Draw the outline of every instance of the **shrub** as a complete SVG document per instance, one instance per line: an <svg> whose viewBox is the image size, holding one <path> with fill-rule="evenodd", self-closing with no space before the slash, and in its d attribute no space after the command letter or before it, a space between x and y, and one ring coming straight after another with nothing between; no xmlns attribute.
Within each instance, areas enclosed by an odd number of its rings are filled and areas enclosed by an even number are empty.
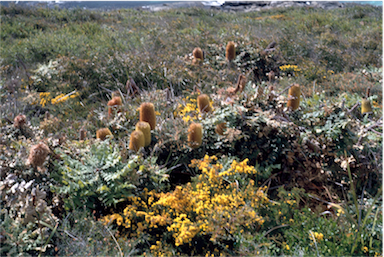
<svg viewBox="0 0 384 257"><path fill-rule="evenodd" d="M202 173L190 183L184 186L177 186L174 191L166 193L157 193L153 191L146 191L139 197L130 197L130 202L122 213L116 213L105 217L105 222L117 224L124 235L147 238L151 245L150 247L143 245L143 251L149 251L153 254L170 254L167 249L174 247L178 254L197 255L209 252L217 254L221 253L234 254L236 246L236 235L245 231L259 230L264 221L263 217L258 214L259 208L268 202L265 190L267 188L258 188L253 180L249 180L240 185L236 184L236 175L251 176L257 172L253 167L247 165L247 160L240 162L232 162L230 168L225 170L222 164L218 162L216 156L205 156L203 160L193 160L191 166L199 169Z"/></svg>
<svg viewBox="0 0 384 257"><path fill-rule="evenodd" d="M61 157L62 161L56 163L58 172L52 175L59 184L54 187L55 192L64 196L65 206L67 210L75 209L84 206L89 210L97 210L101 212L105 211L110 207L116 206L119 202L125 201L127 197L132 196L139 192L144 187L151 189L156 188L160 188L167 177L164 169L159 169L154 163L156 161L150 158L144 159L137 155L130 156L127 163L122 163L120 152L117 147L110 145L109 139L101 142L86 146L85 148L76 149L76 145L71 146L75 149L75 154L69 150L57 150Z"/></svg>

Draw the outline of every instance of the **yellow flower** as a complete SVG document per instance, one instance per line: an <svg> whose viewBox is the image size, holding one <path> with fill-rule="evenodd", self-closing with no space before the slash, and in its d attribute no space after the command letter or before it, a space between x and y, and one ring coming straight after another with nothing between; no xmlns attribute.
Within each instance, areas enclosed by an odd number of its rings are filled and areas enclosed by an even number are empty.
<svg viewBox="0 0 384 257"><path fill-rule="evenodd" d="M199 112L199 110L196 103L197 100L195 99L190 99L188 95L185 100L186 100L186 104L185 105L179 104L178 108L176 109L179 110L175 113L176 115L174 116L181 116L184 121L184 122L188 123L189 121L193 121L197 119Z"/></svg>
<svg viewBox="0 0 384 257"><path fill-rule="evenodd" d="M338 218L340 215L345 213L343 209L342 208L338 208L337 210L337 214Z"/></svg>
<svg viewBox="0 0 384 257"><path fill-rule="evenodd" d="M290 71L297 72L301 71L300 67L299 69L297 65L293 65L287 64L288 65L283 65L279 67L281 71L285 71L289 72Z"/></svg>
<svg viewBox="0 0 384 257"><path fill-rule="evenodd" d="M315 232L313 232L311 236L311 230L310 232L310 239L314 241L313 237L316 239L314 240L321 241L322 241L324 237L325 236L321 233Z"/></svg>
<svg viewBox="0 0 384 257"><path fill-rule="evenodd" d="M51 104L55 105L56 104L64 102L69 98L69 95L65 95L61 93L62 94L60 94L51 100Z"/></svg>

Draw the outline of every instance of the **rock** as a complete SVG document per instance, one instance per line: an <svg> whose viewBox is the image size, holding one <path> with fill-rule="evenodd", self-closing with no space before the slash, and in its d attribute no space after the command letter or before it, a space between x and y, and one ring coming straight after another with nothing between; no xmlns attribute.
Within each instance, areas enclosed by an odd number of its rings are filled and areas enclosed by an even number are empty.
<svg viewBox="0 0 384 257"><path fill-rule="evenodd" d="M142 9L153 11L157 11L170 9L177 8L186 8L195 7L199 8L220 10L230 12L255 12L275 8L302 7L306 7L321 8L327 10L345 7L345 4L339 2L331 1L223 1L209 2L202 2L187 1L183 2L176 2L163 4L144 6L143 5Z"/></svg>

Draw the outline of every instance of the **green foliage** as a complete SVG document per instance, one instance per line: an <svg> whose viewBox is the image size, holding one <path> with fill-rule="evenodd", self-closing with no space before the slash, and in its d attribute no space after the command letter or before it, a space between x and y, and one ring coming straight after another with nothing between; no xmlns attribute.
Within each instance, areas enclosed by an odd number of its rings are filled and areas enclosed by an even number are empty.
<svg viewBox="0 0 384 257"><path fill-rule="evenodd" d="M57 174L52 174L59 184L53 188L56 192L65 196L65 205L68 210L80 207L85 206L90 210L103 209L114 206L118 203L124 201L127 197L135 194L139 189L144 187L151 188L159 187L167 179L164 170L158 169L154 166L155 162L153 158L144 159L137 155L131 155L127 163L123 163L118 148L113 146L109 140L101 142L97 142L82 149L77 150L75 155L71 152L57 150L61 157L62 161L57 163Z"/></svg>
<svg viewBox="0 0 384 257"><path fill-rule="evenodd" d="M353 201L346 202L345 205L338 205L329 203L329 209L325 211L320 212L321 202L318 202L318 206L300 208L301 203L308 201L308 198L313 196L306 194L301 189L295 188L290 191L279 188L279 200L271 205L276 207L270 207L269 212L270 219L266 222L265 226L270 229L268 235L275 242L269 247L272 251L279 254L296 255L300 253L309 256L318 256L341 255L347 252L351 255L379 255L381 252L381 238L377 236L376 231L381 229L382 219L377 216L377 212L381 210L380 206L372 202L372 206L376 211L376 215L367 211L369 206L363 208L363 212L369 222L359 225L357 220L351 223L349 211L351 206L353 206ZM365 231L360 237L355 233L362 230ZM358 215L358 211L353 215Z"/></svg>

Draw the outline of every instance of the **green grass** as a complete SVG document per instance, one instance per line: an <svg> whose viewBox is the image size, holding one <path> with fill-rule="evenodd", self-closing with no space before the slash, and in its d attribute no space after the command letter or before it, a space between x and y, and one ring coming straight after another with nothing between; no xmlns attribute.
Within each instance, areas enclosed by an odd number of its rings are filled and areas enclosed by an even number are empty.
<svg viewBox="0 0 384 257"><path fill-rule="evenodd" d="M30 8L0 6L1 21L0 68L0 124L1 210L0 215L1 255L149 255L153 254L178 255L295 255L324 256L338 255L375 256L382 253L382 9L370 6L357 6L331 10L308 8L288 8L249 13L231 13L193 8L153 12L130 10L101 11ZM157 127L152 132L152 144L136 153L128 149L130 135L139 119L139 107L142 102L152 102L157 112ZM43 167L34 168L27 164L29 149L42 140L51 150ZM203 126L203 145L195 150L188 146L188 117ZM294 83L300 84L302 95L299 109L292 113L285 108L288 98L286 88ZM200 114L195 104L199 92L208 94L212 101L214 113ZM123 101L121 113L114 113L112 120L107 117L107 103L117 90ZM235 86L240 73L248 78L244 91L228 100L227 88ZM214 177L246 159L255 172L246 174L239 167L234 174ZM360 114L360 104L369 86L373 114ZM237 58L230 64L225 61L225 47L228 41L235 41ZM208 199L203 197L208 197L213 205L181 209L187 199ZM202 65L192 65L192 50L198 46L206 52ZM97 130L107 126L114 136L103 143L95 139ZM125 84L129 78L133 79L140 90L138 95L130 95ZM12 121L19 114L26 114L26 127L15 128ZM228 130L222 137L215 132L216 125L226 121ZM265 56L261 53L272 40L277 42L276 50ZM255 204L253 194L262 190L267 200ZM197 160L216 172L207 173L203 168L191 167ZM208 165L205 156L216 156L218 166ZM86 140L78 141L80 128L87 130ZM270 82L266 73L274 71L278 79ZM248 218L253 215L263 218L262 224ZM232 199L236 199L237 208L227 208ZM204 221L212 225L212 230L204 229ZM215 215L201 216L213 210ZM288 71L283 69L284 65L291 65Z"/></svg>

